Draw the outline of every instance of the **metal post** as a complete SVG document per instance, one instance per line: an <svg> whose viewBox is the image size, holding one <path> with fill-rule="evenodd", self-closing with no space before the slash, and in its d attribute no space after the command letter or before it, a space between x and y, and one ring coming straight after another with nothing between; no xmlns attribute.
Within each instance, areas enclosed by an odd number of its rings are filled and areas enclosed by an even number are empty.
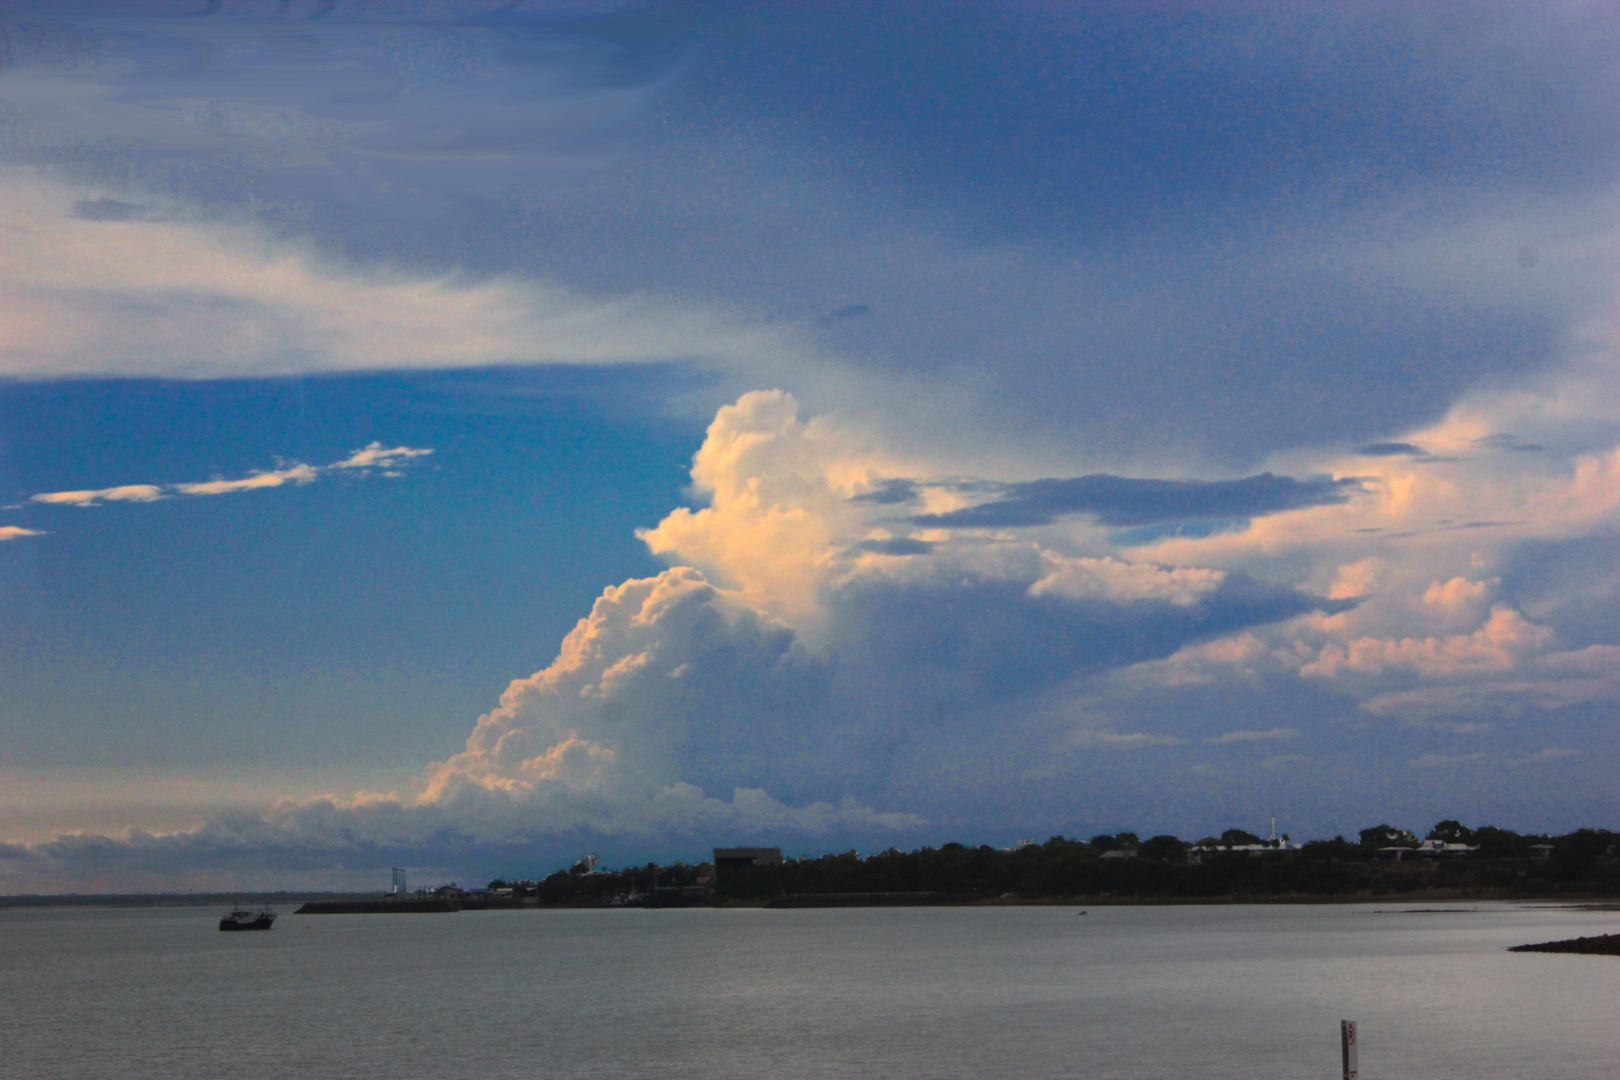
<svg viewBox="0 0 1620 1080"><path fill-rule="evenodd" d="M1341 1020L1341 1048L1343 1067L1343 1080L1357 1080L1358 1076L1357 1033L1355 1021Z"/></svg>

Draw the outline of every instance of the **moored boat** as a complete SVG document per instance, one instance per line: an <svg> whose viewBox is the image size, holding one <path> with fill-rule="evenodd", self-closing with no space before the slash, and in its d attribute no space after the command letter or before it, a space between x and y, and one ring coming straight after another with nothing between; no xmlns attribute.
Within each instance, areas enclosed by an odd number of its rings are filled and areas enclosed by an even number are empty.
<svg viewBox="0 0 1620 1080"><path fill-rule="evenodd" d="M219 930L227 931L270 930L278 914L267 906L255 911L238 905L227 915L220 919Z"/></svg>

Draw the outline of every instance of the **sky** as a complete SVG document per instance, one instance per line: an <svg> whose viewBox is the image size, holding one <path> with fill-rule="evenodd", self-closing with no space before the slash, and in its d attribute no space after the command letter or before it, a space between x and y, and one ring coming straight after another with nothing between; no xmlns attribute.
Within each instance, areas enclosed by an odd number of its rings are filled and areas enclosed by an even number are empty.
<svg viewBox="0 0 1620 1080"><path fill-rule="evenodd" d="M1617 826L1620 683L1620 216L1620 11L1605 4L1213 4L372 0L0 2L0 892L385 887L390 865L429 881L541 875L594 852L611 865L763 842L797 853L1118 832L1196 837L1234 827L1320 838L1386 821L1421 832L1442 817L1532 831Z"/></svg>

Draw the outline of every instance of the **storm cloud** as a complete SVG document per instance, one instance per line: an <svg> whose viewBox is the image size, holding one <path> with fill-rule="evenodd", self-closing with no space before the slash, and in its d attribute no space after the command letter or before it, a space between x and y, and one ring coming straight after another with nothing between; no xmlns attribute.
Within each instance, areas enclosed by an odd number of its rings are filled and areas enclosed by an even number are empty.
<svg viewBox="0 0 1620 1080"><path fill-rule="evenodd" d="M17 2L0 32L0 369L31 437L0 431L11 518L0 522L6 752L74 767L139 756L232 779L273 729L287 770L332 763L333 785L250 807L0 849L6 880L48 883L332 880L394 862L475 874L501 859L686 854L721 836L824 847L1096 831L1220 831L1278 807L1300 837L1405 814L1569 828L1612 812L1615 705L1620 702L1620 368L1614 314L1620 128L1613 57L1620 10L1591 4L1379 9L670 2L549 5L391 0ZM395 471L410 446L434 446L433 469L345 500L328 470ZM165 660L152 612L167 602L191 641L230 638L238 651ZM192 407L96 440L120 396L131 417L149 388ZM219 707L178 736L165 693L213 678ZM145 727L128 720L126 681L155 670ZM301 498L183 498L305 483L327 461ZM571 412L586 381L603 408Z"/></svg>

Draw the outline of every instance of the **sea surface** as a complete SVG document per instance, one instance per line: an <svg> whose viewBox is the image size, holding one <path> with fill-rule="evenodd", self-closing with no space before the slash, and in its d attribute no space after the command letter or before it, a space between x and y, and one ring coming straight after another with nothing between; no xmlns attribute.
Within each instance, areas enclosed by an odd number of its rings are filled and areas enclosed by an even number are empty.
<svg viewBox="0 0 1620 1080"><path fill-rule="evenodd" d="M282 916L270 933L220 934L215 908L0 910L0 1077L261 1080L288 1078L1021 1078L1241 1078L1245 1080L1339 1078L1339 1020L1358 1020L1364 1080L1620 1077L1620 957L1506 953L1506 945L1620 931L1620 912L1496 904L1102 907L1030 907L797 910L530 910L421 915Z"/></svg>

